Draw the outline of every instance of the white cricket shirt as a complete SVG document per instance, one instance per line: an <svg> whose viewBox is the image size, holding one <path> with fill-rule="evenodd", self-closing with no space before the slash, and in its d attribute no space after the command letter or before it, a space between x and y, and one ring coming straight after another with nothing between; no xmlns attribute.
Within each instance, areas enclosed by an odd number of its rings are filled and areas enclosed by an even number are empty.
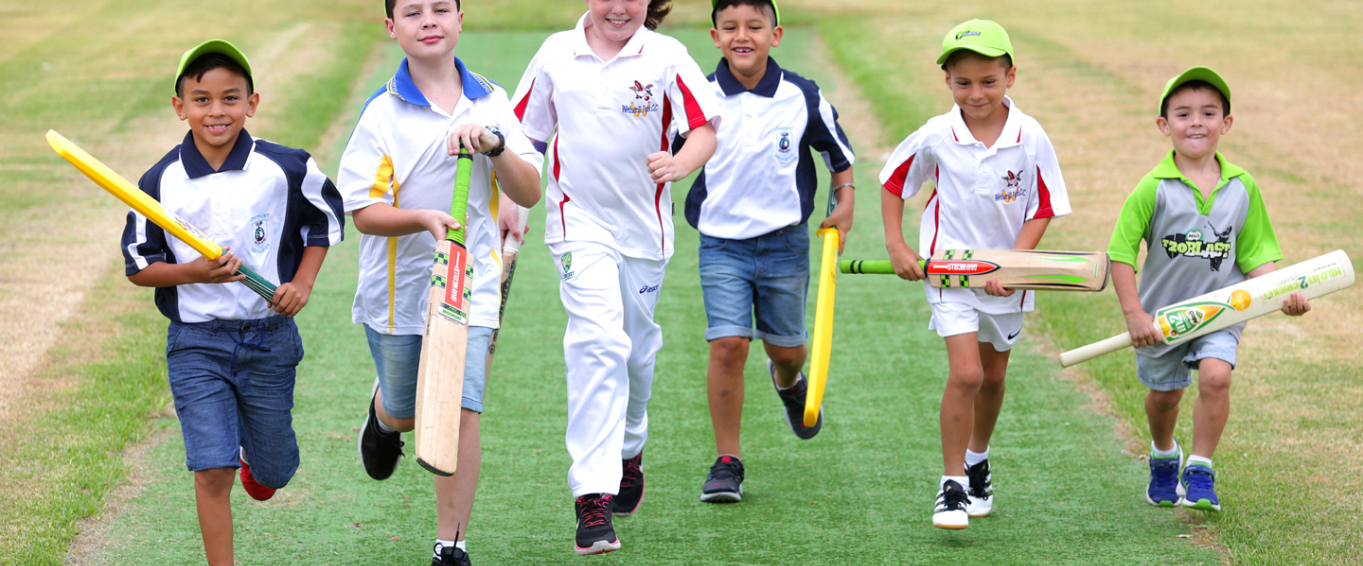
<svg viewBox="0 0 1363 566"><path fill-rule="evenodd" d="M540 170L544 160L525 137L503 89L467 68L458 58L454 59L463 81L463 95L451 114L430 103L413 82L405 58L395 75L368 100L342 156L337 182L348 214L375 203L385 203L404 210L432 209L450 212L459 157L447 155L447 137L454 128L471 122L502 133L507 149ZM422 335L436 241L429 232L423 232L397 237L362 235L360 242L359 280L352 311L352 322L365 324L379 333L399 335ZM497 190L492 180L493 167L489 157L475 154L468 197L465 244L473 260L470 325L497 328L500 299L500 236L496 224Z"/></svg>
<svg viewBox="0 0 1363 566"><path fill-rule="evenodd" d="M950 112L932 118L897 147L879 176L884 189L907 200L916 194L925 181L933 181L937 188L927 202L920 225L919 255L927 257L943 249L1012 249L1026 220L1061 216L1071 213L1064 182L1053 146L1039 123L1018 108L1008 96L1003 103L1011 109L1001 134L993 146L987 148L973 137L956 105ZM1010 297L993 297L976 288L933 289L924 281L929 302L962 302L990 315L1032 311L1035 293L1019 291Z"/></svg>
<svg viewBox="0 0 1363 566"><path fill-rule="evenodd" d="M294 279L306 246L330 247L343 241L344 227L340 194L307 152L256 139L243 128L223 164L215 172L195 146L191 133L139 179L139 187L164 207L204 233L212 241L227 248L247 266L270 281L281 285ZM263 298L241 283L202 283L156 288L155 301L161 313L175 322L195 323L213 320L254 320L276 315ZM198 252L135 211L129 212L122 240L126 276L136 274L154 262L189 263L201 256Z"/></svg>
<svg viewBox="0 0 1363 566"><path fill-rule="evenodd" d="M657 260L669 259L673 252L673 214L669 183L653 183L646 164L650 154L671 149L667 128L674 122L680 136L709 122L718 128L719 118L711 90L703 73L679 41L641 27L611 61L601 61L586 42L585 27L591 24L589 15L582 16L573 30L556 33L546 40L529 65L513 98L526 136L534 140L549 141L551 162L546 199L545 241L549 244L573 241L589 241L604 244L627 256Z"/></svg>

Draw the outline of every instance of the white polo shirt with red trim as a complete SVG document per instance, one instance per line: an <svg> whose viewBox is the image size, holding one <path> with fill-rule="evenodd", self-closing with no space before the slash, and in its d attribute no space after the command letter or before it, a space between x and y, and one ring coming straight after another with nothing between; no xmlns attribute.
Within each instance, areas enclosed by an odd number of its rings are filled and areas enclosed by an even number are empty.
<svg viewBox="0 0 1363 566"><path fill-rule="evenodd" d="M919 254L925 257L944 249L1012 249L1026 220L1062 216L1071 212L1063 177L1051 142L1039 123L1016 107L1011 98L1005 97L1004 103L1010 111L1002 132L993 146L987 148L973 137L957 105L950 112L932 118L898 146L879 176L884 189L906 200L917 194L924 183L931 180L936 188L926 204L920 226ZM1033 311L1034 293L1020 291L1009 297L991 297L981 289L956 288L933 289L924 281L929 303L962 302L990 315Z"/></svg>
<svg viewBox="0 0 1363 566"><path fill-rule="evenodd" d="M673 252L673 209L669 183L653 183L646 164L649 154L672 149L667 132L673 123L681 136L709 122L718 127L717 105L709 81L679 41L641 27L619 53L609 61L601 60L586 42L585 27L591 25L589 15L584 15L573 30L553 34L546 40L528 67L512 99L526 137L549 143L550 172L546 194L545 244L586 241L603 244L626 256L655 260L669 259Z"/></svg>

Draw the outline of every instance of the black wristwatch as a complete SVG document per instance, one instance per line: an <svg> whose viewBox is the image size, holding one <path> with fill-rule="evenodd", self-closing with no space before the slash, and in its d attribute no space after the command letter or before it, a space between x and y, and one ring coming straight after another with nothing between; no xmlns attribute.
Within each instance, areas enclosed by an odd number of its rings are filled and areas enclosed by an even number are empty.
<svg viewBox="0 0 1363 566"><path fill-rule="evenodd" d="M506 147L505 138L501 133L494 130L488 130L498 137L499 143L495 148L482 153L490 158L495 158L502 154Z"/></svg>

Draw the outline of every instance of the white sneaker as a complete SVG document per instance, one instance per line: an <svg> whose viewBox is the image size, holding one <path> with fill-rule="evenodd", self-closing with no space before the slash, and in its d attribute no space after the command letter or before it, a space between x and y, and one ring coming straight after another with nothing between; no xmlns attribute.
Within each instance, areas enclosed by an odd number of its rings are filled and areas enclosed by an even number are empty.
<svg viewBox="0 0 1363 566"><path fill-rule="evenodd" d="M958 482L949 479L939 491L936 498L933 517L933 523L935 527L954 530L967 528L969 524L969 517L967 512L968 496L966 492Z"/></svg>
<svg viewBox="0 0 1363 566"><path fill-rule="evenodd" d="M967 490L968 499L967 512L970 518L980 518L988 516L991 512L993 502L992 475L988 460L987 459L973 466L967 467L966 472L970 482L970 486Z"/></svg>

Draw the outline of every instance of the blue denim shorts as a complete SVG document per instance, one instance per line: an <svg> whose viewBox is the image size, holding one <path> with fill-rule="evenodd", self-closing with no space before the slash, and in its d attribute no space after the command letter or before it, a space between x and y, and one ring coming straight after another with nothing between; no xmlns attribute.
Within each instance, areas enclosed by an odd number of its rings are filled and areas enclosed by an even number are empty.
<svg viewBox="0 0 1363 566"><path fill-rule="evenodd" d="M171 323L168 330L167 359L169 381L186 448L186 465L192 471L239 467L239 450L243 450L257 482L272 488L285 487L299 465L299 453L291 418L296 367L304 353L297 327L292 319L279 316L255 320L217 320L200 323Z"/></svg>
<svg viewBox="0 0 1363 566"><path fill-rule="evenodd" d="M708 324L705 336L707 341L733 336L761 339L773 346L796 347L806 343L805 310L810 273L808 225L802 223L750 239L736 240L700 235L699 268Z"/></svg>
<svg viewBox="0 0 1363 566"><path fill-rule="evenodd" d="M1191 371L1197 369L1199 361L1206 358L1220 359L1228 363L1234 368L1237 362L1238 336L1228 331L1222 330L1199 337L1175 347L1161 356L1151 357L1137 354L1137 375L1141 383L1152 390L1169 391L1187 388L1191 383Z"/></svg>
<svg viewBox="0 0 1363 566"><path fill-rule="evenodd" d="M377 332L365 325L365 329L368 342L378 375L384 411L392 417L401 419L414 418L420 355L423 337L419 335L390 335ZM486 382L487 351L493 329L489 327L469 326L461 407L479 413L483 412L483 398Z"/></svg>

